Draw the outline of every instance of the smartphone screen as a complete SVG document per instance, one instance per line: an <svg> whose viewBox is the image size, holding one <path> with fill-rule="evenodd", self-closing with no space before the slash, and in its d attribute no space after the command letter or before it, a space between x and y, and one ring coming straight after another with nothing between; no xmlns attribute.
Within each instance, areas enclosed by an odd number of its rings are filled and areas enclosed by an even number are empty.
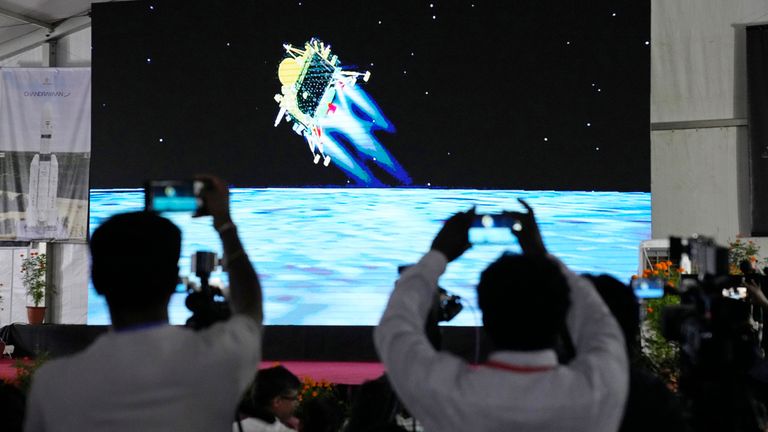
<svg viewBox="0 0 768 432"><path fill-rule="evenodd" d="M632 280L631 285L637 298L641 299L654 298L661 298L664 294L664 282L660 279L653 279L640 278Z"/></svg>
<svg viewBox="0 0 768 432"><path fill-rule="evenodd" d="M145 206L148 211L165 212L188 212L193 213L198 211L202 204L202 200L199 196L203 186L202 181L188 180L156 180L148 182L145 186Z"/></svg>
<svg viewBox="0 0 768 432"><path fill-rule="evenodd" d="M501 214L477 214L473 220L469 232L469 241L473 244L509 244L514 242L514 236L509 228L516 222L508 217Z"/></svg>

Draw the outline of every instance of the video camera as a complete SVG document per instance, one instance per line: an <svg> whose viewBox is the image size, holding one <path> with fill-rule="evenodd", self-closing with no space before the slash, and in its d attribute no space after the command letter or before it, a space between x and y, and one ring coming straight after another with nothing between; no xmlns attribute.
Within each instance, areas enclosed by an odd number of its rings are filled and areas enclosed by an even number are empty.
<svg viewBox="0 0 768 432"><path fill-rule="evenodd" d="M432 306L425 322L425 331L428 339L435 349L440 349L442 344L442 337L439 326L439 322L447 322L451 320L462 311L463 307L460 296L451 294L441 287L438 286L438 290L434 297ZM413 265L402 265L398 267L398 274L401 274Z"/></svg>
<svg viewBox="0 0 768 432"><path fill-rule="evenodd" d="M690 409L693 430L725 430L738 431L757 430L752 426L761 421L762 411L754 409L756 401L751 393L748 373L759 358L757 338L751 323L751 304L743 299L733 298L723 294L741 284L741 279L729 275L728 249L717 245L711 238L697 236L686 239L670 237L670 260L679 265L681 261L690 260L692 274L683 276L679 284L680 304L662 308L662 334L666 339L680 343L680 367L679 386L680 392Z"/></svg>
<svg viewBox="0 0 768 432"><path fill-rule="evenodd" d="M219 287L210 287L209 280L210 276L220 262L215 253L204 251L198 251L192 255L191 271L199 277L201 282L200 286L190 283L186 286L188 294L184 304L194 314L186 321L186 326L196 330L206 328L216 322L228 319L231 315L229 305Z"/></svg>
<svg viewBox="0 0 768 432"><path fill-rule="evenodd" d="M702 361L697 353L705 345L704 341L711 341L717 337L723 337L744 339L738 335L730 334L734 331L742 331L743 325L749 321L749 304L723 295L723 291L738 286L741 280L729 275L728 249L717 245L713 239L701 236L697 236L687 239L670 237L670 260L677 265L686 258L690 259L692 273L681 278L678 289L681 299L680 306L668 306L662 312L662 334L669 340L680 342L684 352L694 357L690 359L696 362ZM728 331L721 335L719 331Z"/></svg>
<svg viewBox="0 0 768 432"><path fill-rule="evenodd" d="M188 294L184 304L194 314L186 321L186 326L198 330L205 328L218 321L229 319L231 314L228 303L219 287L210 287L209 280L211 274L220 262L215 253L204 251L198 251L192 255L191 270L200 280L200 286L188 282L186 288ZM202 192L211 185L207 180L149 180L144 183L145 197L145 210L159 213L174 212L190 213L195 217L209 215L202 196Z"/></svg>

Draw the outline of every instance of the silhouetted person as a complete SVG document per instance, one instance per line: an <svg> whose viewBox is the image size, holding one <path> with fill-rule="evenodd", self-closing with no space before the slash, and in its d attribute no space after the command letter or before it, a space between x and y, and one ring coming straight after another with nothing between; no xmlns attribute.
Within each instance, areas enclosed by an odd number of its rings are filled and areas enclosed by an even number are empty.
<svg viewBox="0 0 768 432"><path fill-rule="evenodd" d="M239 399L251 380L260 360L262 331L262 297L258 278L244 251L229 213L228 189L221 180L209 176L210 185L202 191L203 200L213 218L213 226L220 233L230 283L229 294L232 317L200 331L169 325L167 307L178 281L178 262L181 244L181 232L169 220L148 212L122 214L112 217L96 229L90 241L93 284L98 293L106 297L112 320L112 330L99 338L84 351L69 357L51 361L42 366L34 376L28 405L26 431L229 431Z"/></svg>
<svg viewBox="0 0 768 432"><path fill-rule="evenodd" d="M376 379L364 382L360 387L352 407L348 423L345 432L372 432L395 431L402 431L406 430L397 425L396 417L400 410L400 403L389 383L385 374Z"/></svg>
<svg viewBox="0 0 768 432"><path fill-rule="evenodd" d="M299 417L299 432L338 432L343 422L344 414L337 398L332 396L324 396L326 397L312 398L304 402Z"/></svg>
<svg viewBox="0 0 768 432"><path fill-rule="evenodd" d="M13 385L4 382L0 379L0 422L3 431L12 432L21 432L23 428L25 409L25 395L20 389Z"/></svg>
<svg viewBox="0 0 768 432"><path fill-rule="evenodd" d="M592 281L596 289L617 320L624 334L627 350L630 360L630 380L629 393L621 426L619 432L639 432L656 431L683 432L687 430L682 415L682 406L663 381L640 365L638 359L640 348L638 339L640 327L639 304L631 287L608 275L585 276Z"/></svg>
<svg viewBox="0 0 768 432"><path fill-rule="evenodd" d="M483 313L483 325L494 346L487 363L475 368L454 355L435 351L424 334L424 322L440 277L447 265L469 248L468 231L475 216L474 211L459 213L448 219L433 242L431 251L401 275L375 334L376 345L393 387L406 408L429 431L566 431L615 432L619 426L628 389L628 364L622 334L612 315L588 281L574 274L555 258L547 254L531 209L525 202L521 201L528 211L506 213L520 222L523 230L513 231L520 243L523 255L505 254L483 272L477 289L479 305ZM554 350L563 322L567 322L577 355L568 365L560 365Z"/></svg>

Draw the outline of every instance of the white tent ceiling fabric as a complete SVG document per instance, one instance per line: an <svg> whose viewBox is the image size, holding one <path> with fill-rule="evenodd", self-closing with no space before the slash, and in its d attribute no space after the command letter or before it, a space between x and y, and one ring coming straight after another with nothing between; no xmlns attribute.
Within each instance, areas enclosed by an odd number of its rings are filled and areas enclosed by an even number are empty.
<svg viewBox="0 0 768 432"><path fill-rule="evenodd" d="M91 0L0 0L0 44L2 44L39 29L40 25L25 21L25 17L32 21L53 26L57 23L70 17L87 14L90 9Z"/></svg>

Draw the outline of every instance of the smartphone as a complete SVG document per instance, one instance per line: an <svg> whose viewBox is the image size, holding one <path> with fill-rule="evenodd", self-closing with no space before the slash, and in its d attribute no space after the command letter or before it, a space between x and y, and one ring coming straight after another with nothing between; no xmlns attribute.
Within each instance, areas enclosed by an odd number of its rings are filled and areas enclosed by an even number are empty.
<svg viewBox="0 0 768 432"><path fill-rule="evenodd" d="M657 278L638 278L632 280L631 285L637 298L641 299L656 298L661 298L664 294L664 281Z"/></svg>
<svg viewBox="0 0 768 432"><path fill-rule="evenodd" d="M517 231L521 229L520 222L508 215L497 213L499 214L476 214L470 227L469 234L469 241L473 244L508 244L514 241L514 237L510 229Z"/></svg>
<svg viewBox="0 0 768 432"><path fill-rule="evenodd" d="M204 208L203 201L200 194L204 187L204 182L199 180L150 180L145 183L145 208L147 211L164 212L188 212L197 215L203 215L207 213Z"/></svg>
<svg viewBox="0 0 768 432"><path fill-rule="evenodd" d="M471 228L512 228L516 223L519 225L518 221L511 217L503 214L476 214L472 222Z"/></svg>

